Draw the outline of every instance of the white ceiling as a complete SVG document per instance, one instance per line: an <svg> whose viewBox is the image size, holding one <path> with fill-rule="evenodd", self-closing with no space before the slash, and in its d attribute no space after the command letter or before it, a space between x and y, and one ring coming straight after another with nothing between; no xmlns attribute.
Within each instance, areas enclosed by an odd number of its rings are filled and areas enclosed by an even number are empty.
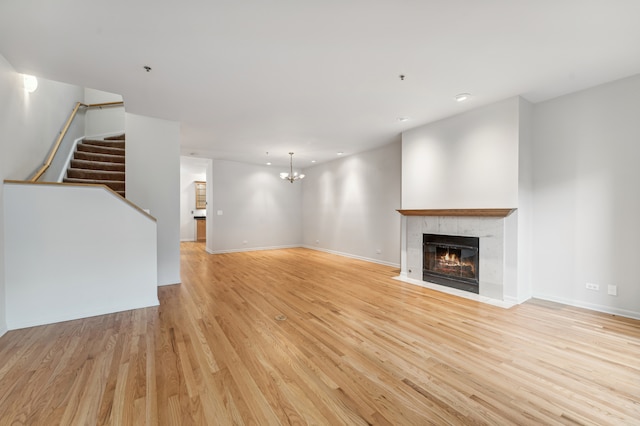
<svg viewBox="0 0 640 426"><path fill-rule="evenodd" d="M123 95L128 112L182 122L181 148L183 154L256 163L288 164L288 151L295 151L294 164L302 167L336 158L337 150L349 155L397 140L403 130L518 94L536 102L640 72L640 0L344 0L340 1L282 0L152 0L1 0L0 5L0 53L20 72ZM463 91L474 95L471 101L458 105L452 98ZM410 117L410 121L398 122L397 117ZM145 64L152 67L150 74L144 71Z"/></svg>

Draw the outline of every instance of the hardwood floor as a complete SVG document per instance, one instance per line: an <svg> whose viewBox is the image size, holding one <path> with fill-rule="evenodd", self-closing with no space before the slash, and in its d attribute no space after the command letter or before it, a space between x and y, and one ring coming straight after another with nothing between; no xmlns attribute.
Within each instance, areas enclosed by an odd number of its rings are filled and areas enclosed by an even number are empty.
<svg viewBox="0 0 640 426"><path fill-rule="evenodd" d="M502 424L640 424L640 321L534 300L506 310L391 280L399 272L392 268L304 249L293 249L217 255L207 255L201 243L182 243L182 284L159 288L161 306L10 332L0 339L0 425L8 424L140 424L211 425L242 424L267 425L292 424L351 425Z"/></svg>

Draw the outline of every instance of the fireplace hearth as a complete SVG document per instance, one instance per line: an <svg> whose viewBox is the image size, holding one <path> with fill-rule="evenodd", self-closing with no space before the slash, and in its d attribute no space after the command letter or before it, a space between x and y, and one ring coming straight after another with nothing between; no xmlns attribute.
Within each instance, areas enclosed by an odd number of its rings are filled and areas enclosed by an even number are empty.
<svg viewBox="0 0 640 426"><path fill-rule="evenodd" d="M479 238L473 237L433 234L423 234L423 280L426 281L474 293L479 295Z"/></svg>

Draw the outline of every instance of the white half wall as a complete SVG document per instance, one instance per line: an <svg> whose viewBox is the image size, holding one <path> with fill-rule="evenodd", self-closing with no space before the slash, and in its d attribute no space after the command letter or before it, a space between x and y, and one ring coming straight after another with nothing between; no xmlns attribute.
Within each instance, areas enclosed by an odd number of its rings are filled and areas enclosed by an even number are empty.
<svg viewBox="0 0 640 426"><path fill-rule="evenodd" d="M394 266L400 266L401 216L396 210L400 208L401 194L401 143L398 141L377 149L357 154L305 169L306 176L303 182L303 240L306 247L345 255Z"/></svg>
<svg viewBox="0 0 640 426"><path fill-rule="evenodd" d="M34 93L28 93L24 90L22 77L2 55L0 55L0 180L11 179L26 179L41 165L75 102L82 100L82 88L39 78L39 88ZM0 184L0 336L6 331L5 271L6 257L4 226L4 185Z"/></svg>
<svg viewBox="0 0 640 426"><path fill-rule="evenodd" d="M195 209L195 181L207 181L207 165L213 161L208 159L180 156L180 241L196 241L195 228L196 224L193 216L207 216L207 209Z"/></svg>
<svg viewBox="0 0 640 426"><path fill-rule="evenodd" d="M519 97L515 97L403 132L402 139L402 209L459 209L482 208L515 208L518 202L518 119Z"/></svg>
<svg viewBox="0 0 640 426"><path fill-rule="evenodd" d="M4 199L5 221L7 327L15 329L157 305L156 224L154 220L124 201L116 194L100 187L57 185L5 184Z"/></svg>
<svg viewBox="0 0 640 426"><path fill-rule="evenodd" d="M127 199L144 209L148 209L157 220L158 285L167 285L179 283L180 279L180 162L179 139L180 132L179 123L127 113L125 128L127 137L126 148L126 189Z"/></svg>
<svg viewBox="0 0 640 426"><path fill-rule="evenodd" d="M301 211L302 189L301 182L290 183L279 178L279 170L272 167L247 164L229 161L213 160L211 179L207 181L208 191L207 250L212 253L218 253L301 246L302 240L302 228Z"/></svg>
<svg viewBox="0 0 640 426"><path fill-rule="evenodd" d="M640 193L638 186L640 175L638 164L640 157L640 75L632 77L537 104L534 109L533 132L533 207L533 279L534 297L640 318L640 279L636 270L640 256ZM607 295L609 285L617 285L617 295ZM599 285L599 291L585 289L586 282Z"/></svg>

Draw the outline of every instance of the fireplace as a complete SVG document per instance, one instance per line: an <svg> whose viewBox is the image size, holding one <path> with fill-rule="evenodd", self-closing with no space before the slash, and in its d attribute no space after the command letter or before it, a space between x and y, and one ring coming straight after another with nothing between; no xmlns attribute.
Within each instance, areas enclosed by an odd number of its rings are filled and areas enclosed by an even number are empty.
<svg viewBox="0 0 640 426"><path fill-rule="evenodd" d="M473 237L456 236L433 234L423 234L423 280L478 294L479 290L479 238Z"/></svg>
<svg viewBox="0 0 640 426"><path fill-rule="evenodd" d="M507 293L507 285L513 287L517 282L516 269L517 245L517 223L516 216L511 216L512 210L476 210L403 210L403 234L401 258L401 272L399 280L425 287L466 296L470 298L480 297L484 300L504 301ZM478 238L478 268L476 268L476 279L472 283L473 292L465 291L437 284L436 280L423 274L425 259L424 234L461 236ZM474 247L476 244L460 244Z"/></svg>

